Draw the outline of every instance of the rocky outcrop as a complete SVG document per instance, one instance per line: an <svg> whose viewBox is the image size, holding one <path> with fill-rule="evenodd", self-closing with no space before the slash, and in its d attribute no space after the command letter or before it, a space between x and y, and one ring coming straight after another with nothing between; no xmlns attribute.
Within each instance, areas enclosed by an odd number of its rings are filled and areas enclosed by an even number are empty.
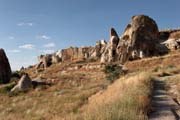
<svg viewBox="0 0 180 120"><path fill-rule="evenodd" d="M164 44L169 50L173 51L179 49L180 49L180 31L176 31L172 32L174 31L169 32L171 31L167 32L167 31L165 32L170 34L168 34L168 38L166 41L166 38L164 42L161 43Z"/></svg>
<svg viewBox="0 0 180 120"><path fill-rule="evenodd" d="M169 39L162 43L163 44L170 50L173 51L179 49L180 49L180 39L176 39L172 38L173 39Z"/></svg>
<svg viewBox="0 0 180 120"><path fill-rule="evenodd" d="M0 49L0 84L4 83L8 83L10 81L11 75L11 68L7 57L4 50L2 49Z"/></svg>
<svg viewBox="0 0 180 120"><path fill-rule="evenodd" d="M32 87L32 82L29 76L27 75L29 74L24 74L18 82L18 83L15 87L11 89L11 92L20 92L20 91L24 92L28 90Z"/></svg>
<svg viewBox="0 0 180 120"><path fill-rule="evenodd" d="M54 64L62 62L66 62L82 60L90 59L92 57L99 56L97 55L101 53L97 53L99 52L98 47L97 50L93 47L79 47L81 48L75 47L69 47L71 48L63 49L60 51L58 51L53 54L42 55L38 57L38 59L39 63L36 65L36 69L39 70L43 70L50 66L52 64ZM100 48L104 45L101 45L106 43L104 41L100 41L102 42L100 46Z"/></svg>
<svg viewBox="0 0 180 120"><path fill-rule="evenodd" d="M66 61L70 61L79 60L86 59L90 58L90 57L93 53L94 47L79 47L81 48L73 47L69 47L71 48L63 49L61 51L61 56L62 62Z"/></svg>
<svg viewBox="0 0 180 120"><path fill-rule="evenodd" d="M158 55L159 53L160 44L159 39L159 34L158 27L155 21L149 17L144 15L140 15L136 16L133 16L131 21L127 26L122 36L119 38L117 34L114 29L111 29L110 40L107 46L105 51L102 55L101 58L101 63L114 62L116 61L123 64L124 63L128 60L131 59L138 59L155 55Z"/></svg>
<svg viewBox="0 0 180 120"><path fill-rule="evenodd" d="M101 56L104 52L107 45L107 42L104 40L99 40L101 41L97 41L94 49L92 53L91 58L98 59L96 60L100 59Z"/></svg>
<svg viewBox="0 0 180 120"><path fill-rule="evenodd" d="M130 24L128 24L125 30L125 31L121 37L120 41L121 41L118 46L118 50L119 60L122 61L119 59L125 59L121 62L125 62L127 59L131 58L132 59L142 58L159 54L156 45L159 44L159 34L158 27L155 21L149 17L144 15L140 15L138 16L133 16ZM125 52L125 57L124 55Z"/></svg>
<svg viewBox="0 0 180 120"><path fill-rule="evenodd" d="M111 28L110 33L110 40L105 49L103 53L102 52L101 61L99 62L103 63L110 62L114 62L116 59L117 54L116 51L117 46L119 42L119 38L117 33L116 32L114 28Z"/></svg>
<svg viewBox="0 0 180 120"><path fill-rule="evenodd" d="M155 21L151 18L147 16L143 15L138 15L132 17L131 21L127 26L123 34L122 34L120 38L114 28L111 28L110 33L110 38L108 43L104 40L97 41L95 46L93 47L72 47L65 49L63 49L51 55L45 55L40 57L39 62L37 68L41 68L41 67L45 68L52 64L61 62L92 59L101 62L99 63L104 63L117 62L123 64L127 61L129 60L140 59L147 57L164 54L170 51L171 50L175 50L180 48L180 30L176 30L160 31L159 33L158 27Z"/></svg>
<svg viewBox="0 0 180 120"><path fill-rule="evenodd" d="M49 54L45 55L42 55L38 57L38 59L39 63L36 65L36 69L39 70L44 70L45 69L54 63L54 64L59 62L60 60L60 58L54 54Z"/></svg>

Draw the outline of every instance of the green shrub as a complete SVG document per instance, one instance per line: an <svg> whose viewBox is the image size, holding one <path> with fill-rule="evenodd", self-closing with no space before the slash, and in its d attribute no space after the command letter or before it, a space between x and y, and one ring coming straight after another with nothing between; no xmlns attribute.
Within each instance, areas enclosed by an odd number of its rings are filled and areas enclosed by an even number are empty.
<svg viewBox="0 0 180 120"><path fill-rule="evenodd" d="M104 69L104 73L106 74L106 79L110 81L111 82L112 82L116 79L118 79L120 75L124 74L124 71L123 71L121 66L115 65L106 65Z"/></svg>
<svg viewBox="0 0 180 120"><path fill-rule="evenodd" d="M12 73L11 77L20 78L21 78L21 76L25 73L22 71L16 71L12 72Z"/></svg>
<svg viewBox="0 0 180 120"><path fill-rule="evenodd" d="M5 93L5 94L10 92L12 88L16 85L15 81L14 83L12 83L1 88L0 89L0 93Z"/></svg>

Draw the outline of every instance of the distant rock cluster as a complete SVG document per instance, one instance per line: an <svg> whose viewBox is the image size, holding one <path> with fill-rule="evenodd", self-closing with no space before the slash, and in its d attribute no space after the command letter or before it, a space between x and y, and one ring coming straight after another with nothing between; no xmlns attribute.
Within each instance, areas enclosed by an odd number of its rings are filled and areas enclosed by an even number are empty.
<svg viewBox="0 0 180 120"><path fill-rule="evenodd" d="M94 60L101 63L106 63L117 62L123 65L126 61L130 60L139 59L147 57L165 54L172 50L175 50L180 48L180 30L178 30L172 31L174 30L166 31L159 31L156 22L151 18L147 16L143 15L136 15L138 16L133 16L130 23L129 23L125 29L124 33L120 36L117 33L114 28L111 28L110 33L110 38L108 43L104 40L97 41L95 46L93 47L72 47L65 49L63 49L59 51L52 54L44 55L39 56L38 58L39 62L36 67L39 71L39 69L44 69L50 66L51 64L71 61L86 60Z"/></svg>

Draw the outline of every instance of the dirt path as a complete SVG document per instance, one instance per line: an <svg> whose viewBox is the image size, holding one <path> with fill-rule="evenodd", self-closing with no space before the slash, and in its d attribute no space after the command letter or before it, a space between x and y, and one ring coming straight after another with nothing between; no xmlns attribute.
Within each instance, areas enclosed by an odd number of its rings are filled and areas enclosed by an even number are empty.
<svg viewBox="0 0 180 120"><path fill-rule="evenodd" d="M172 99L170 95L168 95L165 89L165 82L161 80L155 80L154 83L154 89L152 101L153 112L149 115L149 120L180 120L180 118L177 112L180 108L178 104Z"/></svg>

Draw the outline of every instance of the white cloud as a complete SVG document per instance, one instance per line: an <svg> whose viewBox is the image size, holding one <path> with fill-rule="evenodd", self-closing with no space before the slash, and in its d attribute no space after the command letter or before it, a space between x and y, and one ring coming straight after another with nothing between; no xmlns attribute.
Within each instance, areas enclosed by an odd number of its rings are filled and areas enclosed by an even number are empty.
<svg viewBox="0 0 180 120"><path fill-rule="evenodd" d="M41 50L42 53L46 54L50 54L55 52L56 51L52 49L49 49L45 50Z"/></svg>
<svg viewBox="0 0 180 120"><path fill-rule="evenodd" d="M8 50L8 52L13 53L18 53L22 51L15 49L11 50Z"/></svg>
<svg viewBox="0 0 180 120"><path fill-rule="evenodd" d="M56 46L55 43L49 43L44 45L43 46L43 47L48 48L52 48Z"/></svg>
<svg viewBox="0 0 180 120"><path fill-rule="evenodd" d="M16 24L19 26L31 26L29 27L33 26L33 23L29 22L23 22Z"/></svg>
<svg viewBox="0 0 180 120"><path fill-rule="evenodd" d="M35 49L35 45L31 44L25 44L18 47L20 48L27 49L32 50L30 49Z"/></svg>
<svg viewBox="0 0 180 120"><path fill-rule="evenodd" d="M37 39L42 39L47 40L51 39L49 36L45 35L39 35L38 34Z"/></svg>
<svg viewBox="0 0 180 120"><path fill-rule="evenodd" d="M16 39L14 38L16 37L12 36L7 37L11 40Z"/></svg>

